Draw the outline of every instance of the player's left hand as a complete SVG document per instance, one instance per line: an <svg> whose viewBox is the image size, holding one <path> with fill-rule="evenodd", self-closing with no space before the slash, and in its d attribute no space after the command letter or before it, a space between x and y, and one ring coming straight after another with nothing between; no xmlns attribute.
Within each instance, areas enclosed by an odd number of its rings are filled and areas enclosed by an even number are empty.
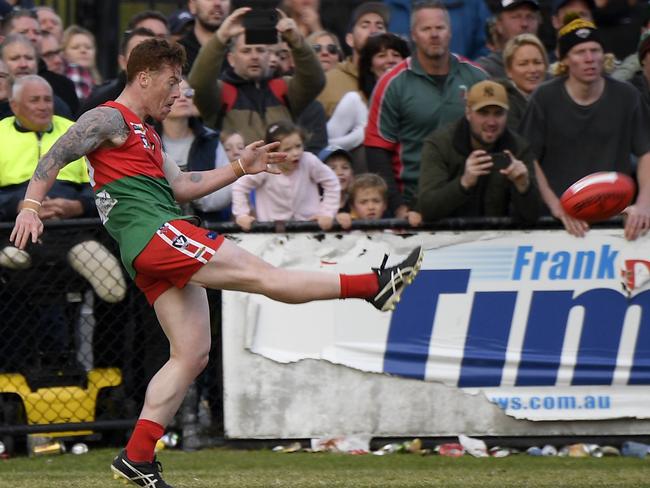
<svg viewBox="0 0 650 488"><path fill-rule="evenodd" d="M273 165L286 161L287 154L283 152L275 152L274 150L278 148L281 143L275 142L266 145L261 140L252 143L245 147L241 154L240 160L245 170L246 174L254 174L262 172L266 172L276 174L282 173L278 168Z"/></svg>
<svg viewBox="0 0 650 488"><path fill-rule="evenodd" d="M635 204L626 208L623 212L625 219L624 235L627 240L634 240L646 234L650 228L650 207Z"/></svg>

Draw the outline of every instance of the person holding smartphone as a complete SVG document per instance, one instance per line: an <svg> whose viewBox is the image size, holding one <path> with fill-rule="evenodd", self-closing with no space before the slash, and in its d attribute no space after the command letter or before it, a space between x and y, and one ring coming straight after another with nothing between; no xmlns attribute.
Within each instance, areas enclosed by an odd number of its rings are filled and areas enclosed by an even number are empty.
<svg viewBox="0 0 650 488"><path fill-rule="evenodd" d="M534 175L534 156L525 140L507 128L508 99L505 87L493 81L485 80L474 85L468 92L465 115L455 123L431 133L424 141L421 158L417 208L425 221L432 221L447 217L474 216L509 217L527 223L534 223L540 215L541 202Z"/></svg>
<svg viewBox="0 0 650 488"><path fill-rule="evenodd" d="M281 11L272 10L275 16L274 24L270 24L269 9L256 11L247 6L234 10L223 22L210 40L202 46L187 80L195 89L195 103L207 127L240 132L247 144L264 138L266 127L272 123L284 120L296 120L309 104L317 98L325 83L325 75L313 50L300 33L294 20L289 18ZM293 76L273 77L268 71L270 48L281 40L286 42L293 58L295 69ZM222 65L227 60L230 65L222 71Z"/></svg>

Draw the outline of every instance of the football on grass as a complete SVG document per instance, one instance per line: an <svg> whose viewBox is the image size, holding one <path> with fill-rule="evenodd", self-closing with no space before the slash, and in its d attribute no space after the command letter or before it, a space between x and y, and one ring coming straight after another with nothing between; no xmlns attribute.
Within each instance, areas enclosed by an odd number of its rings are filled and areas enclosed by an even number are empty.
<svg viewBox="0 0 650 488"><path fill-rule="evenodd" d="M633 179L626 174L615 172L598 172L589 175L577 181L564 192L560 199L561 205L569 216L589 222L603 221L621 213L631 202L635 194L635 184Z"/></svg>

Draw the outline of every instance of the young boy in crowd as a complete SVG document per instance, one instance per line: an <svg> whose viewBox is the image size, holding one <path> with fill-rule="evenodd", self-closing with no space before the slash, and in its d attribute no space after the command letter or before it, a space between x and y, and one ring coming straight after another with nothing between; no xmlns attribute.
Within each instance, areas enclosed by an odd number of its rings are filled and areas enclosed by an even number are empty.
<svg viewBox="0 0 650 488"><path fill-rule="evenodd" d="M387 184L379 175L372 173L365 173L355 177L349 189L349 193L350 207L352 219L356 219L375 220L383 218L385 212L387 208Z"/></svg>
<svg viewBox="0 0 650 488"><path fill-rule="evenodd" d="M349 214L348 190L354 176L352 162L352 157L349 152L339 146L333 145L329 145L320 151L318 155L319 159L333 170L339 181L341 189L341 193L339 209L339 213L344 212Z"/></svg>

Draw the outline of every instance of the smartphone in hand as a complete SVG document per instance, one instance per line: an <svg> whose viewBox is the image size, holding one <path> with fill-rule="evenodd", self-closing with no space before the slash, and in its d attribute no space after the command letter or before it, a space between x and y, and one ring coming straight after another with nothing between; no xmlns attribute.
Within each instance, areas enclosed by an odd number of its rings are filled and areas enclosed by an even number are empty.
<svg viewBox="0 0 650 488"><path fill-rule="evenodd" d="M258 9L254 9L246 13L243 18L243 24L245 31L245 44L275 44L279 43L278 32L276 28L279 18L277 10L265 8Z"/></svg>
<svg viewBox="0 0 650 488"><path fill-rule="evenodd" d="M492 171L498 171L507 168L511 163L511 158L508 153L504 152L498 152L494 153L489 154L492 159L493 164Z"/></svg>

